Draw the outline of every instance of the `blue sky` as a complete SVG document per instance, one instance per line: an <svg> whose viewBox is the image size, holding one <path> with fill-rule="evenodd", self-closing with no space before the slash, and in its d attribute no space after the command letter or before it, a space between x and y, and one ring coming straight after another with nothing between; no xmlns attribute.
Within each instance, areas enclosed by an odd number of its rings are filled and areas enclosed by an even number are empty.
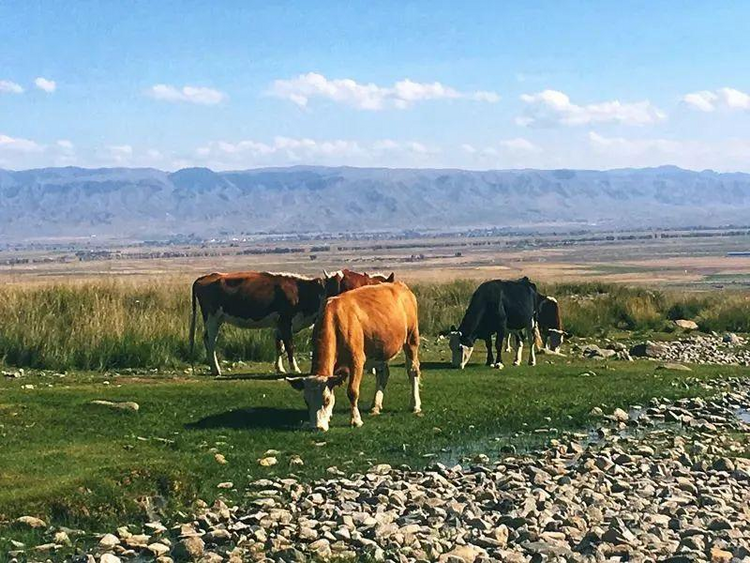
<svg viewBox="0 0 750 563"><path fill-rule="evenodd" d="M318 2L109 2L5 0L0 7L0 167L16 169L61 165L100 166L152 166L168 170L189 166L235 169L294 164L486 168L604 168L674 164L691 169L750 170L750 75L746 70L750 49L746 23L750 20L750 3L740 2Z"/></svg>

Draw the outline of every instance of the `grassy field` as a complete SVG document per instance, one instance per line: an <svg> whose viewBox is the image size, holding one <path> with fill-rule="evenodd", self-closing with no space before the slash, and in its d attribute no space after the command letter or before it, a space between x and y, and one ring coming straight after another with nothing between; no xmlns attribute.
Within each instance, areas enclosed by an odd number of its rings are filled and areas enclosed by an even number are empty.
<svg viewBox="0 0 750 563"><path fill-rule="evenodd" d="M0 285L0 363L12 366L59 370L121 370L127 368L184 368L191 360L188 345L188 332L190 305L190 280L186 278L162 278L158 280L121 280L43 283L31 282ZM750 332L750 293L728 291L690 292L671 290L656 291L613 284L582 283L544 286L542 291L560 298L565 328L575 336L602 336L623 330L643 333L675 331L671 320L685 318L697 320L702 330ZM477 282L461 280L448 283L412 284L420 305L420 328L424 335L435 335L459 322ZM271 361L274 355L271 331L247 331L224 326L219 339L219 355L226 360ZM302 333L296 340L301 354L309 351L307 334ZM200 343L192 359L202 362L203 352Z"/></svg>
<svg viewBox="0 0 750 563"><path fill-rule="evenodd" d="M586 427L591 407L605 405L607 410L645 401L652 396L678 397L701 393L693 378L715 378L738 374L740 368L697 366L694 372L656 371L653 362L607 364L545 356L538 367L509 367L500 372L481 366L483 350L477 350L474 362L465 372L447 368L448 352L443 343L430 342L423 355L423 417L408 413L408 384L401 366L395 365L385 400L385 412L379 417L366 417L362 429L349 429L346 394L340 389L331 431L323 435L299 428L306 415L302 398L284 382L266 373L267 365L255 366L221 380L198 377L159 376L110 378L92 373L60 377L32 375L0 383L0 522L25 514L38 515L55 524L104 531L124 521L144 521L155 516L149 510L166 515L188 508L198 497L210 502L220 494L238 501L246 484L256 477L294 474L305 479L324 476L332 465L346 472L359 471L374 463L425 465L434 460L451 463L475 451L492 455L508 444L524 445L537 428L573 429ZM95 399L138 402L140 412L122 412L89 403ZM18 529L0 530L0 553L10 538L24 537ZM369 406L373 391L372 378L367 378L363 392L363 407ZM258 462L271 449L279 464L263 468ZM295 454L304 459L303 467L289 464ZM221 482L233 482L232 490L217 489ZM216 462L216 453L225 456L227 464ZM593 368L595 377L580 375Z"/></svg>

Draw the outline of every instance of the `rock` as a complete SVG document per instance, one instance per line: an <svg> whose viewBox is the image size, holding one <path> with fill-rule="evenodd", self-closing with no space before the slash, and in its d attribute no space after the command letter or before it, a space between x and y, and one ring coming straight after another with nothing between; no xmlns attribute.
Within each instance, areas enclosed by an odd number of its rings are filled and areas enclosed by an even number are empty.
<svg viewBox="0 0 750 563"><path fill-rule="evenodd" d="M698 330L699 326L696 322L691 320L680 319L673 322L678 327L683 329L687 331L691 331Z"/></svg>
<svg viewBox="0 0 750 563"><path fill-rule="evenodd" d="M722 337L722 341L729 344L734 345L738 345L742 343L742 339L735 334L733 333L727 333Z"/></svg>
<svg viewBox="0 0 750 563"><path fill-rule="evenodd" d="M218 484L217 483L217 488L222 489L232 489L234 486L233 482L222 482Z"/></svg>
<svg viewBox="0 0 750 563"><path fill-rule="evenodd" d="M627 412L620 408L616 408L614 411L612 416L613 416L616 421L621 422L627 422L630 418L629 414Z"/></svg>
<svg viewBox="0 0 750 563"><path fill-rule="evenodd" d="M651 342L645 342L632 347L629 352L632 357L658 358L668 354L669 348L663 344L659 344Z"/></svg>
<svg viewBox="0 0 750 563"><path fill-rule="evenodd" d="M292 455L289 461L290 465L299 466L303 466L304 462L302 458L298 455Z"/></svg>
<svg viewBox="0 0 750 563"><path fill-rule="evenodd" d="M114 409L118 410L134 412L138 412L140 407L137 402L115 402L104 400L92 400L89 404L96 405L105 406Z"/></svg>
<svg viewBox="0 0 750 563"><path fill-rule="evenodd" d="M681 371L690 372L693 370L689 367L681 364L675 363L665 363L657 366L656 370L677 371Z"/></svg>
<svg viewBox="0 0 750 563"><path fill-rule="evenodd" d="M72 543L69 536L67 532L63 531L59 531L54 534L54 542L61 545L68 546Z"/></svg>
<svg viewBox="0 0 750 563"><path fill-rule="evenodd" d="M116 546L120 544L120 540L117 536L108 533L101 538L99 542L99 547L105 550L112 550Z"/></svg>
<svg viewBox="0 0 750 563"><path fill-rule="evenodd" d="M178 542L174 549L174 555L176 559L181 560L194 561L200 559L204 554L205 546L204 542L200 537L194 536L190 536L184 538Z"/></svg>
<svg viewBox="0 0 750 563"><path fill-rule="evenodd" d="M264 467L268 467L276 465L278 462L277 458L272 456L262 458L257 461L259 465Z"/></svg>
<svg viewBox="0 0 750 563"><path fill-rule="evenodd" d="M34 529L46 528L47 526L45 521L35 517L31 516L23 516L16 519L14 523Z"/></svg>
<svg viewBox="0 0 750 563"><path fill-rule="evenodd" d="M170 552L170 548L162 543L158 542L148 544L147 548L154 556L158 558L167 554Z"/></svg>
<svg viewBox="0 0 750 563"><path fill-rule="evenodd" d="M725 457L715 459L711 467L716 471L731 472L735 471L735 466L734 462L730 459Z"/></svg>
<svg viewBox="0 0 750 563"><path fill-rule="evenodd" d="M486 553L483 549L470 545L455 546L452 550L442 555L438 559L438 563L472 563L481 557L485 557Z"/></svg>
<svg viewBox="0 0 750 563"><path fill-rule="evenodd" d="M713 546L710 551L710 557L712 563L730 563L733 559L733 554L716 546Z"/></svg>
<svg viewBox="0 0 750 563"><path fill-rule="evenodd" d="M225 456L217 452L214 456L216 462L222 465L227 464L227 460L226 460Z"/></svg>
<svg viewBox="0 0 750 563"><path fill-rule="evenodd" d="M103 553L99 559L99 563L120 563L121 559L118 557L112 554L108 553Z"/></svg>

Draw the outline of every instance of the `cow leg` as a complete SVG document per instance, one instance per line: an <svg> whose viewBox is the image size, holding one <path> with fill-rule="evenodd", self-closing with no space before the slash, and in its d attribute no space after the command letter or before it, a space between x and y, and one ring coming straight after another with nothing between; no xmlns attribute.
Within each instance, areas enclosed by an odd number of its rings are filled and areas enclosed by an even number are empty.
<svg viewBox="0 0 750 563"><path fill-rule="evenodd" d="M527 330L529 350L529 356L528 363L531 367L536 365L536 356L535 352L536 346L536 337L537 331L535 321L534 323L533 319ZM519 364L521 357L519 351Z"/></svg>
<svg viewBox="0 0 750 563"><path fill-rule="evenodd" d="M498 335L495 346L496 346L496 363L492 367L499 369L503 369L504 367L502 360L502 351L504 340Z"/></svg>
<svg viewBox="0 0 750 563"><path fill-rule="evenodd" d="M363 425L363 422L358 408L358 404L360 385L364 370L364 361L355 361L349 381L347 392L351 407L351 415L350 424L354 427L359 427Z"/></svg>
<svg viewBox="0 0 750 563"><path fill-rule="evenodd" d="M486 365L494 367L495 360L494 360L492 352L492 340L490 335L485 341L486 346L487 350L487 356Z"/></svg>
<svg viewBox="0 0 750 563"><path fill-rule="evenodd" d="M276 356L276 360L275 365L277 373L282 374L286 373L283 363L283 357L285 349L281 335L278 329L275 334Z"/></svg>
<svg viewBox="0 0 750 563"><path fill-rule="evenodd" d="M510 334L507 335L505 350L508 353L512 352L512 342L511 344L512 335Z"/></svg>
<svg viewBox="0 0 750 563"><path fill-rule="evenodd" d="M283 345L286 351L289 365L291 370L292 370L296 373L301 373L301 371L294 356L293 333L291 324L291 320L288 323L284 322L279 325L279 332L281 336Z"/></svg>
<svg viewBox="0 0 750 563"><path fill-rule="evenodd" d="M516 341L516 354L515 359L513 363L514 366L518 366L522 364L523 343L523 339L518 333L513 335Z"/></svg>
<svg viewBox="0 0 750 563"><path fill-rule="evenodd" d="M385 364L380 365L375 368L376 378L376 390L370 414L375 415L379 415L381 412L384 393L386 387L390 376L389 366L386 362Z"/></svg>
<svg viewBox="0 0 750 563"><path fill-rule="evenodd" d="M204 343L206 351L207 359L212 375L219 377L221 372L216 353L215 348L221 321L217 315L209 315L204 321Z"/></svg>
<svg viewBox="0 0 750 563"><path fill-rule="evenodd" d="M405 361L407 373L410 379L412 395L411 396L410 407L413 413L417 414L421 413L420 382L420 365L418 357L419 339L418 333L413 333L404 345Z"/></svg>

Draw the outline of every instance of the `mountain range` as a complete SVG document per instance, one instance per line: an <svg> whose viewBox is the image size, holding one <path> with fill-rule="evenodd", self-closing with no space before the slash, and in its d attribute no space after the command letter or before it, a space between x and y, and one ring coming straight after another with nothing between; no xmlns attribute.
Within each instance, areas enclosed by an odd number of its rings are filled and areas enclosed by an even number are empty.
<svg viewBox="0 0 750 563"><path fill-rule="evenodd" d="M320 233L422 230L448 230L494 227L527 228L619 228L709 226L749 223L750 207L750 174L689 171L671 166L641 169L593 170L507 170L473 171L450 169L401 169L299 166L218 172L203 168L187 168L172 173L146 168L87 169L71 167L16 171L0 170L0 237L7 240L101 236L138 240L184 235L208 237L246 233Z"/></svg>

